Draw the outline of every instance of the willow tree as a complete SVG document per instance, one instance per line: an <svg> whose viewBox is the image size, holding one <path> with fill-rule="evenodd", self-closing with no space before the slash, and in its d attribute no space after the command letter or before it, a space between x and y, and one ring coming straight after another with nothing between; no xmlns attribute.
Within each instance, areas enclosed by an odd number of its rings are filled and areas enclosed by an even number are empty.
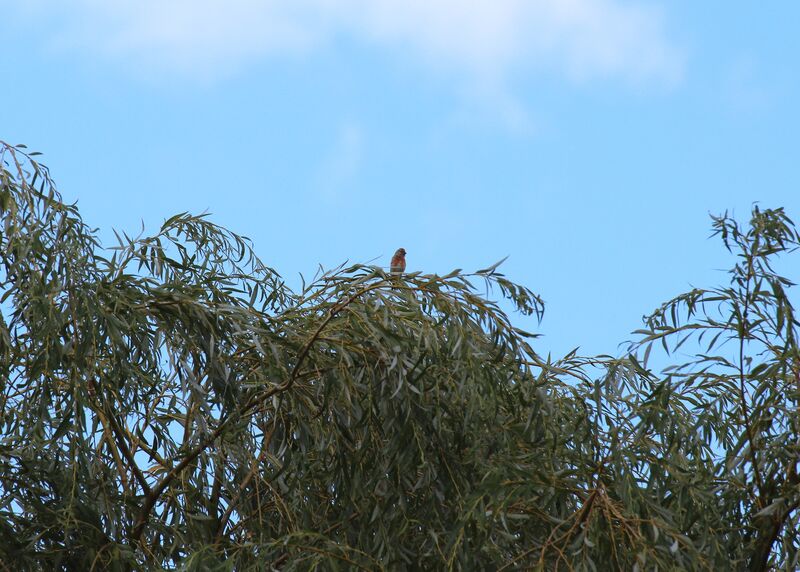
<svg viewBox="0 0 800 572"><path fill-rule="evenodd" d="M2 144L0 268L0 561L8 568L89 570L122 569L262 570L355 569L695 569L795 567L797 563L798 352L787 281L772 271L770 258L797 245L797 234L781 211L755 211L751 228L742 230L727 216L714 221L726 244L740 255L730 287L693 291L666 304L650 317L636 344L622 357L542 359L532 348L532 335L515 327L503 307L542 318L542 301L528 289L510 282L493 266L474 273L388 275L379 267L358 265L324 272L295 292L255 255L249 241L200 217L183 214L170 218L154 236L118 236L118 245L108 249L56 191L46 168L22 148ZM712 347L728 340L719 356L703 348L697 358L655 374L647 365L651 344L688 347L687 334Z"/></svg>

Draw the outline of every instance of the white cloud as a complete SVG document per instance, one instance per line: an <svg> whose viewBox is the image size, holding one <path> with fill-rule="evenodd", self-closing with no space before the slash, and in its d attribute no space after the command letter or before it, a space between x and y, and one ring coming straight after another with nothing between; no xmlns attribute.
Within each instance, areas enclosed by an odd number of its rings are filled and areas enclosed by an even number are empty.
<svg viewBox="0 0 800 572"><path fill-rule="evenodd" d="M512 74L539 69L554 70L576 80L598 77L616 77L635 82L652 81L671 84L681 78L682 54L666 37L662 13L651 4L627 0L107 0L27 0L58 16L62 41L108 56L169 72L176 71L209 78L219 77L256 59L312 50L343 34L418 58L427 64L452 70L480 83L504 83Z"/></svg>
<svg viewBox="0 0 800 572"><path fill-rule="evenodd" d="M325 35L312 18L299 17L281 1L218 0L72 0L74 23L65 29L60 39L63 45L72 45L103 56L120 59L161 72L175 72L203 79L223 77L245 65L264 56L291 53L308 50Z"/></svg>
<svg viewBox="0 0 800 572"><path fill-rule="evenodd" d="M347 2L329 0L338 7L359 5L350 14L357 22L357 31L379 42L414 51L418 55L437 64L449 65L485 79L495 80L515 71L541 67L562 70L572 78L581 79L599 76L620 76L637 81L651 79L669 82L679 79L682 65L680 52L668 42L665 36L661 14L654 7L615 0L359 0Z"/></svg>

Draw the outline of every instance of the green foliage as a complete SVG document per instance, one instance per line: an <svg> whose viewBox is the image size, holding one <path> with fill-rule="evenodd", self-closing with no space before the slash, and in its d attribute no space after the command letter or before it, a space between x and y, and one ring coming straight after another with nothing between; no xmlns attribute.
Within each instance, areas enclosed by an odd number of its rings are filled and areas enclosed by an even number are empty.
<svg viewBox="0 0 800 572"><path fill-rule="evenodd" d="M543 302L531 291L509 281L493 266L472 274L388 276L380 267L357 265L326 271L295 292L256 257L248 240L185 212L166 221L155 236L119 236L116 248L104 249L73 205L63 203L44 167L22 148L0 144L0 562L25 569L110 570L144 569L235 570L387 569L550 570L796 569L798 561L800 355L793 309L786 292L792 284L773 270L774 257L797 248L798 234L782 210L756 210L747 229L728 216L714 219L715 232L738 258L729 286L689 292L668 302L648 317L636 343L624 357L543 359L531 346L533 335L517 329L501 307L481 293L496 292L521 313L542 316ZM681 351L697 354L656 374L648 368L654 350Z"/></svg>

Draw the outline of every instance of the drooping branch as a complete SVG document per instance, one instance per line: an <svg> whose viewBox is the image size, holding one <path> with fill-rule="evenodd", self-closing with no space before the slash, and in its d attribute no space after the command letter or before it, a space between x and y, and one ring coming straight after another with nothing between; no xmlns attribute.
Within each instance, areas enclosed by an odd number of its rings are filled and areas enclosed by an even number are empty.
<svg viewBox="0 0 800 572"><path fill-rule="evenodd" d="M289 378L283 383L262 394L256 393L242 406L220 421L216 429L206 436L145 495L144 501L130 536L131 545L139 543L151 511L157 503L160 496L178 475L219 438L231 422L248 414L259 403L266 402L275 395L289 391L297 377L303 362L307 357L312 346L332 319L356 300L368 292L386 286L383 280L361 289L344 300L336 303L328 310L328 314L303 346Z"/></svg>

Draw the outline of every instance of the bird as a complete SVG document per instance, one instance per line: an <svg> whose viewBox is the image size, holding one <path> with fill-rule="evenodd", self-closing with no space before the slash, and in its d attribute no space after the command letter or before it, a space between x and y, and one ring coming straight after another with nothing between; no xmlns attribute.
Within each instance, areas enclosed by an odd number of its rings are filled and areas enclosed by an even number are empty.
<svg viewBox="0 0 800 572"><path fill-rule="evenodd" d="M401 274L405 271L406 265L405 254L406 256L406 250L403 248L399 248L395 253L392 258L390 264L390 272L393 274Z"/></svg>

